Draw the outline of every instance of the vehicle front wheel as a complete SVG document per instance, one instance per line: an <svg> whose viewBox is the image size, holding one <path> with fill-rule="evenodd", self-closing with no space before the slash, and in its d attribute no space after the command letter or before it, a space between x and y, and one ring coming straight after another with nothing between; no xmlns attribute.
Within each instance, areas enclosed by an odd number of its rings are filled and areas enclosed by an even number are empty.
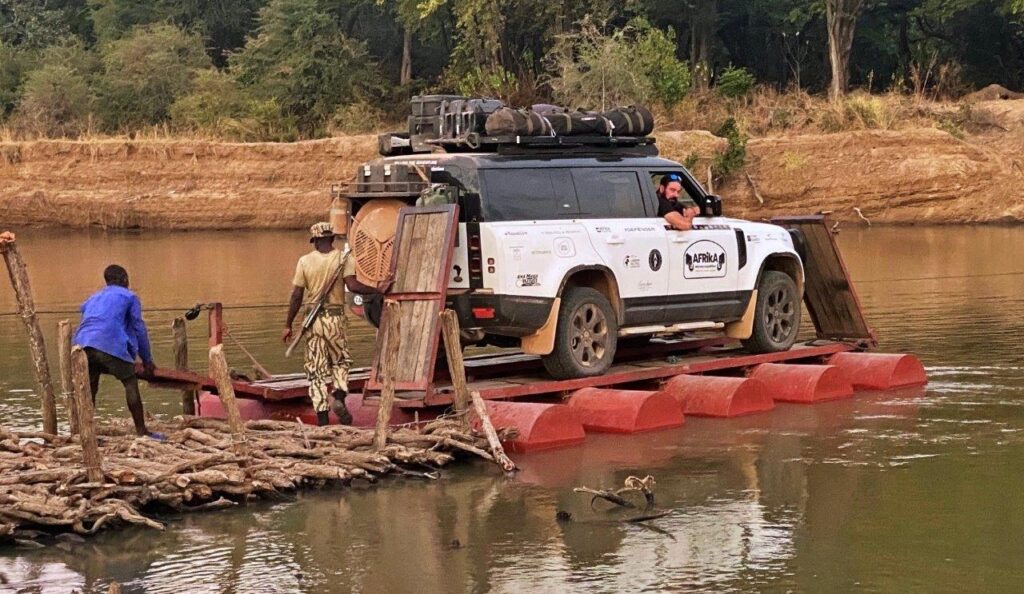
<svg viewBox="0 0 1024 594"><path fill-rule="evenodd" d="M752 337L742 342L744 346L750 353L765 353L785 351L791 348L795 342L798 334L801 315L801 304L796 284L790 276L782 272L769 270L764 272L758 284L757 302L755 306L755 314Z"/></svg>
<svg viewBox="0 0 1024 594"><path fill-rule="evenodd" d="M593 289L585 287L570 287L564 292L559 313L554 348L551 354L541 357L547 372L556 379L567 379L600 375L610 367L616 351L618 326L614 311L604 295Z"/></svg>

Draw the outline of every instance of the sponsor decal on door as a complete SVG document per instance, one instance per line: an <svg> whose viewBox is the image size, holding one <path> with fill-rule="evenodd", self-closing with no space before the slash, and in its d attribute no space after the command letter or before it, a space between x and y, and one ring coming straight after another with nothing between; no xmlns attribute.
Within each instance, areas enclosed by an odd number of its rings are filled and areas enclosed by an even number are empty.
<svg viewBox="0 0 1024 594"><path fill-rule="evenodd" d="M727 272L727 258L725 249L716 242L708 240L699 240L688 247L685 252L684 277L689 279L710 278L718 278L725 277Z"/></svg>

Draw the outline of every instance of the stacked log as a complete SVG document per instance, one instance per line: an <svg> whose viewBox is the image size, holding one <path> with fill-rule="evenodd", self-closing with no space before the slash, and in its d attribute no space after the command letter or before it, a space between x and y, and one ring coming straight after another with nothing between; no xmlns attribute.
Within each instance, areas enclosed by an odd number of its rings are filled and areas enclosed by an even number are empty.
<svg viewBox="0 0 1024 594"><path fill-rule="evenodd" d="M347 485L354 480L373 482L387 474L435 478L423 468L437 468L452 462L456 455L471 455L494 461L485 438L470 432L458 421L441 419L427 424L418 430L402 428L389 432L384 448L374 450L374 431L344 426L310 427L282 421L257 420L244 423L247 448L239 454L230 426L219 420L189 417L171 423L150 425L167 437L162 441L136 436L126 423L97 425L96 432L102 463L100 480L89 480L79 436L56 436L39 432L11 432L0 427L0 542L19 539L19 531L75 532L86 536L107 528L136 524L163 530L163 524L148 515L155 511L200 511L234 506L251 499L272 498L307 486Z"/></svg>

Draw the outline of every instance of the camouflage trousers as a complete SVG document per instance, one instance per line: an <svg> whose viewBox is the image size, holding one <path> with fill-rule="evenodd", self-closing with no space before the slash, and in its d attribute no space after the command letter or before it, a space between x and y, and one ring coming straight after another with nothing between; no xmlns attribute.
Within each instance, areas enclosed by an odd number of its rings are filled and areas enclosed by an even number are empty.
<svg viewBox="0 0 1024 594"><path fill-rule="evenodd" d="M346 335L347 327L347 320L345 316L325 313L318 316L307 333L304 368L309 384L309 392L315 411L324 412L329 410L328 384L332 383L335 390L348 391L348 377L352 361L349 354Z"/></svg>

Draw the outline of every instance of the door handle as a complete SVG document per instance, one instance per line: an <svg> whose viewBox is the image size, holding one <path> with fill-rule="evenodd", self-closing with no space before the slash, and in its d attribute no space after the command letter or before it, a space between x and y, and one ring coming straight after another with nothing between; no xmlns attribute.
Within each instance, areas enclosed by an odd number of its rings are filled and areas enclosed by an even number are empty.
<svg viewBox="0 0 1024 594"><path fill-rule="evenodd" d="M686 237L679 233L676 233L671 236L671 243L684 243L688 241Z"/></svg>
<svg viewBox="0 0 1024 594"><path fill-rule="evenodd" d="M610 245L620 245L624 243L624 241L621 236L615 235L611 235L606 237L606 242Z"/></svg>

